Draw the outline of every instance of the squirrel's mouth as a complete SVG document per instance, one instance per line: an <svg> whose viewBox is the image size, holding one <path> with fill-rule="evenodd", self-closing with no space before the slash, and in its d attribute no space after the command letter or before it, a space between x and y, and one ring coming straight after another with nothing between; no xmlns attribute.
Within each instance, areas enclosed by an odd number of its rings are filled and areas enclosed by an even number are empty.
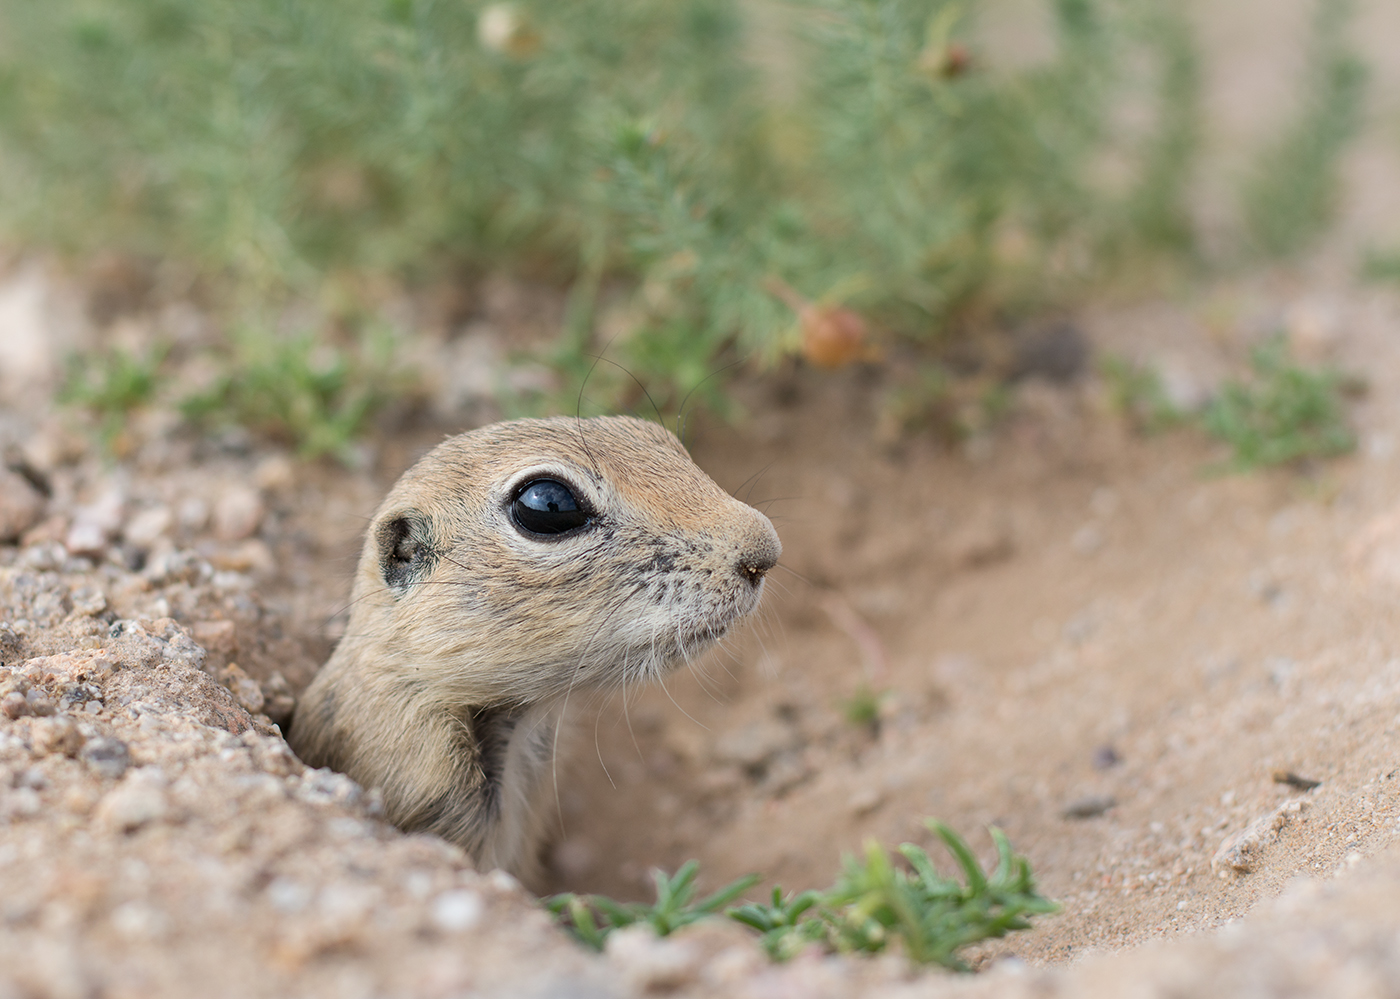
<svg viewBox="0 0 1400 999"><path fill-rule="evenodd" d="M681 655L689 655L706 649L723 638L730 631L735 619L721 624L712 624L690 630L682 630L677 633L676 644Z"/></svg>

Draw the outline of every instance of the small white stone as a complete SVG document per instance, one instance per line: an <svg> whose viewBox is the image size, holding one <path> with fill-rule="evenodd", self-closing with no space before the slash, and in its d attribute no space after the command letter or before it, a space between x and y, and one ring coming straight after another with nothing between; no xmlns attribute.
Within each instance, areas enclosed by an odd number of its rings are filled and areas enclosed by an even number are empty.
<svg viewBox="0 0 1400 999"><path fill-rule="evenodd" d="M415 870L410 872L404 877L403 885L404 889L412 898L420 900L425 899L432 889L432 877L427 871Z"/></svg>
<svg viewBox="0 0 1400 999"><path fill-rule="evenodd" d="M239 541L252 536L258 530L264 515L263 503L257 490L244 486L232 486L216 500L213 516L214 532L219 539L226 542Z"/></svg>
<svg viewBox="0 0 1400 999"><path fill-rule="evenodd" d="M148 550L161 538L168 533L174 522L174 515L170 508L162 505L143 510L130 519L123 530L123 537L125 541L139 549Z"/></svg>
<svg viewBox="0 0 1400 999"><path fill-rule="evenodd" d="M504 893L519 893L522 889L521 883L514 877L504 870L497 869L490 872L486 879L489 885L498 891Z"/></svg>
<svg viewBox="0 0 1400 999"><path fill-rule="evenodd" d="M141 940L160 939L168 934L170 927L170 920L164 913L150 906L137 902L128 902L113 910L111 917L113 928L122 936L131 940Z"/></svg>
<svg viewBox="0 0 1400 999"><path fill-rule="evenodd" d="M199 497L188 497L180 502L176 515L180 528L189 532L197 532L203 530L208 522L210 514L208 502Z"/></svg>
<svg viewBox="0 0 1400 999"><path fill-rule="evenodd" d="M485 907L482 897L476 892L464 889L443 892L433 900L431 908L431 918L434 925L440 930L446 932L460 932L476 926L483 918Z"/></svg>
<svg viewBox="0 0 1400 999"><path fill-rule="evenodd" d="M45 503L44 497L24 478L0 466L0 542L17 539L21 534L39 520L42 515Z"/></svg>
<svg viewBox="0 0 1400 999"><path fill-rule="evenodd" d="M164 819L169 814L169 806L164 786L163 775L145 770L130 774L118 787L104 797L98 806L96 815L99 822L111 830L118 832L130 832L150 823Z"/></svg>
<svg viewBox="0 0 1400 999"><path fill-rule="evenodd" d="M102 554L123 523L126 499L121 490L114 488L104 493L94 503L78 508L65 541L65 546L70 554L98 556Z"/></svg>
<svg viewBox="0 0 1400 999"><path fill-rule="evenodd" d="M313 894L310 888L300 882L284 877L278 877L269 883L266 889L266 894L269 902L277 911L289 914L299 912L309 904Z"/></svg>

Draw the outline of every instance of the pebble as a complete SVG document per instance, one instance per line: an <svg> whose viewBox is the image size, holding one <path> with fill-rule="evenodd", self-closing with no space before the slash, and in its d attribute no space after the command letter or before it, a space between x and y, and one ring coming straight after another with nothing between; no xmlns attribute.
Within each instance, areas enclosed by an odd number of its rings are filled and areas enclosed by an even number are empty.
<svg viewBox="0 0 1400 999"><path fill-rule="evenodd" d="M1106 795L1090 795L1073 801L1065 807L1062 814L1065 818L1074 819L1084 819L1096 817L1114 807L1117 803L1113 797Z"/></svg>
<svg viewBox="0 0 1400 999"><path fill-rule="evenodd" d="M213 568L195 552L171 549L157 554L149 560L142 574L153 584L164 585L176 582L192 583L210 578L213 574Z"/></svg>
<svg viewBox="0 0 1400 999"><path fill-rule="evenodd" d="M130 752L126 744L119 739L103 736L88 739L79 753L79 758L98 776L115 779L124 776L131 763Z"/></svg>
<svg viewBox="0 0 1400 999"><path fill-rule="evenodd" d="M163 775L143 769L135 772L116 788L107 794L98 805L96 817L100 824L115 832L130 832L165 818L169 811Z"/></svg>
<svg viewBox="0 0 1400 999"><path fill-rule="evenodd" d="M237 649L236 626L232 620L204 620L194 622L191 628L193 639L208 651L220 655L232 655Z"/></svg>
<svg viewBox="0 0 1400 999"><path fill-rule="evenodd" d="M232 662L221 672L220 679L233 695L238 704L251 714L257 714L263 710L265 703L264 695L258 683L244 673L242 669Z"/></svg>
<svg viewBox="0 0 1400 999"><path fill-rule="evenodd" d="M1211 859L1211 869L1218 877L1227 878L1233 875L1247 874L1256 869L1266 848L1277 839L1280 831L1302 813L1310 803L1304 798L1293 798L1284 802L1271 812L1254 820L1246 828L1227 836Z"/></svg>
<svg viewBox="0 0 1400 999"><path fill-rule="evenodd" d="M101 591L91 587L81 587L74 589L70 594L74 615L92 617L100 614L108 608L106 597Z"/></svg>
<svg viewBox="0 0 1400 999"><path fill-rule="evenodd" d="M213 513L213 525L215 534L220 541L229 542L240 541L250 537L258 530L264 515L263 501L257 491L245 486L232 486L216 500Z"/></svg>
<svg viewBox="0 0 1400 999"><path fill-rule="evenodd" d="M325 768L308 769L293 789L299 799L309 804L324 805L335 803L345 805L352 805L361 801L364 796L363 789L350 778Z"/></svg>
<svg viewBox="0 0 1400 999"><path fill-rule="evenodd" d="M443 892L433 900L431 908L431 918L435 927L444 932L460 932L474 927L480 923L485 911L484 901L479 893L464 889Z"/></svg>
<svg viewBox="0 0 1400 999"><path fill-rule="evenodd" d="M301 911L310 903L314 894L312 889L303 883L284 877L278 877L269 883L266 890L269 903L279 912L294 913Z"/></svg>
<svg viewBox="0 0 1400 999"><path fill-rule="evenodd" d="M1121 762L1121 758L1113 745L1109 744L1103 744L1094 750L1092 756L1092 765L1097 770L1107 770Z"/></svg>
<svg viewBox="0 0 1400 999"><path fill-rule="evenodd" d="M523 890L520 881L504 870L497 869L490 872L486 877L486 883L493 889L501 894L520 894Z"/></svg>
<svg viewBox="0 0 1400 999"><path fill-rule="evenodd" d="M147 551L169 532L174 522L174 512L167 506L162 505L143 510L128 521L122 532L123 539L129 544L138 549Z"/></svg>
<svg viewBox="0 0 1400 999"><path fill-rule="evenodd" d="M38 522L42 516L45 503L44 496L22 476L0 465L0 542L11 542L16 540L27 530Z"/></svg>
<svg viewBox="0 0 1400 999"><path fill-rule="evenodd" d="M25 695L17 691L13 691L0 698L0 711L6 718L15 719L30 714L30 708Z"/></svg>
<svg viewBox="0 0 1400 999"><path fill-rule="evenodd" d="M100 557L120 528L124 519L125 498L120 490L115 488L107 491L91 504L78 508L65 540L65 546L69 554L76 556Z"/></svg>
<svg viewBox="0 0 1400 999"><path fill-rule="evenodd" d="M42 770L35 766L31 766L16 776L16 786L29 788L38 791L46 789L51 783Z"/></svg>
<svg viewBox="0 0 1400 999"><path fill-rule="evenodd" d="M207 524L210 516L209 504L200 497L188 497L181 501L176 510L176 516L179 526L183 531L194 533L202 531Z"/></svg>
<svg viewBox="0 0 1400 999"><path fill-rule="evenodd" d="M296 477L296 467L290 458L282 454L276 454L263 459L258 465L254 473L254 480L260 489L275 492L286 490L295 485Z"/></svg>
<svg viewBox="0 0 1400 999"><path fill-rule="evenodd" d="M70 718L61 715L56 717L41 718L36 720L31 729L31 739L35 753L41 756L59 754L70 757L76 756L83 747L85 740L76 723Z"/></svg>
<svg viewBox="0 0 1400 999"><path fill-rule="evenodd" d="M627 985L640 992L658 992L678 989L697 980L703 957L698 948L684 941L658 937L649 926L635 925L615 931L606 939L605 952L608 962L616 968Z"/></svg>

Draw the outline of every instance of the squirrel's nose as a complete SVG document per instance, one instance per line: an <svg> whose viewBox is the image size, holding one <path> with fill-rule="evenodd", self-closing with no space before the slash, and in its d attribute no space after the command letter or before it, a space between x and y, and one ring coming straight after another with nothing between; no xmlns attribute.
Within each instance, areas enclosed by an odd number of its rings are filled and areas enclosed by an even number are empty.
<svg viewBox="0 0 1400 999"><path fill-rule="evenodd" d="M769 570L775 566L781 554L782 546L776 532L766 517L759 514L760 522L745 546L740 552L736 567L739 576L752 585L757 586Z"/></svg>

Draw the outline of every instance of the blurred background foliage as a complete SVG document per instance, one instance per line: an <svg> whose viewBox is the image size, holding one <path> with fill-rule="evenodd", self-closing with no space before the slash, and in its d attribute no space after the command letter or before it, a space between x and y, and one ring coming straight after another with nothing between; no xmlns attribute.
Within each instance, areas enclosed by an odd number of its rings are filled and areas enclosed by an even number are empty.
<svg viewBox="0 0 1400 999"><path fill-rule="evenodd" d="M999 67L978 46L979 0L583 0L487 4L459 0L10 0L0 10L0 227L10 240L81 256L105 250L183 262L215 289L231 329L295 299L351 301L330 324L373 312L374 277L418 288L465 273L510 270L568 288L567 315L550 355L568 400L600 350L621 367L598 366L587 394L606 408L642 383L664 409L731 359L769 366L794 353L830 367L875 356L873 342L939 347L973 329L1066 301L1101 283L1301 253L1326 229L1335 195L1337 157L1360 120L1366 71L1345 44L1345 0L1319 0L1311 54L1293 118L1238 189L1243 235L1222 258L1204 260L1189 199L1200 146L1201 57L1187 16L1170 0L1045 0L1054 30L1053 53L1029 66ZM600 293L625 288L625 322L605 336L597 330ZM230 377L218 391L248 407L249 378ZM722 402L723 374L706 391Z"/></svg>

